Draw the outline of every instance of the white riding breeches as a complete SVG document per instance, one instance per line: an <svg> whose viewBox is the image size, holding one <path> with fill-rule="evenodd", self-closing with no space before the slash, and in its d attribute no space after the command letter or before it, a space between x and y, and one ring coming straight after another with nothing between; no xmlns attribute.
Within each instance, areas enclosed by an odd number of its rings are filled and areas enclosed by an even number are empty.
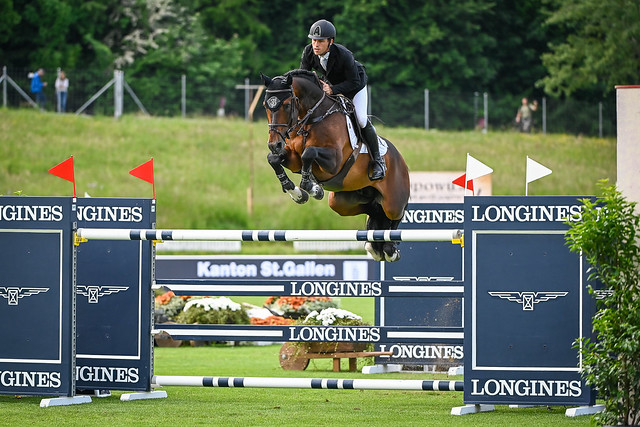
<svg viewBox="0 0 640 427"><path fill-rule="evenodd" d="M353 101L358 122L360 128L364 128L367 124L368 118L367 112L368 108L368 86L365 86L354 96Z"/></svg>

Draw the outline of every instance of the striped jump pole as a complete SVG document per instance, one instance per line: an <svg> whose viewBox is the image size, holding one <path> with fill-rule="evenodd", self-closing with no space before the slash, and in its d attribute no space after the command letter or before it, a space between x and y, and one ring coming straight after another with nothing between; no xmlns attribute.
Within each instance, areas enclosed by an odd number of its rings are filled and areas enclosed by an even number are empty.
<svg viewBox="0 0 640 427"><path fill-rule="evenodd" d="M463 391L463 381L433 380L405 380L383 379L348 379L302 378L264 377L218 377L196 376L152 376L152 386L183 386L206 387L249 388L284 388L307 389L340 389L363 390L404 390L427 391Z"/></svg>
<svg viewBox="0 0 640 427"><path fill-rule="evenodd" d="M166 241L364 241L374 242L387 241L439 241L452 242L461 238L463 233L461 230L308 230L167 230L145 229L98 229L78 228L77 237L81 239L94 240L143 240Z"/></svg>

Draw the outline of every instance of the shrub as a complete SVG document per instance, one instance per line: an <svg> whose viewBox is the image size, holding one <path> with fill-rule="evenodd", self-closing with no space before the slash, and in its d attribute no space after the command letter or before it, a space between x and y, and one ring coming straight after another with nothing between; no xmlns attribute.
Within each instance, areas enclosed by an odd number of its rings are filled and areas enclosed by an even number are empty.
<svg viewBox="0 0 640 427"><path fill-rule="evenodd" d="M189 300L185 305L183 310L177 317L178 323L189 324L249 324L249 317L240 305L225 297L217 298L199 298Z"/></svg>
<svg viewBox="0 0 640 427"><path fill-rule="evenodd" d="M605 411L595 416L597 422L612 425L618 424L633 425L640 423L640 244L639 240L640 216L634 213L635 203L626 201L614 186L607 186L607 180L599 183L604 196L596 202L586 199L582 201L584 206L581 221L570 225L567 240L571 250L583 254L590 264L589 279L592 283L600 283L605 292L599 294L604 297L597 300L598 310L593 320L593 328L597 336L595 340L584 339L575 343L581 350L583 358L583 376L588 384L594 386L605 403ZM589 290L593 295L596 291L590 284Z"/></svg>

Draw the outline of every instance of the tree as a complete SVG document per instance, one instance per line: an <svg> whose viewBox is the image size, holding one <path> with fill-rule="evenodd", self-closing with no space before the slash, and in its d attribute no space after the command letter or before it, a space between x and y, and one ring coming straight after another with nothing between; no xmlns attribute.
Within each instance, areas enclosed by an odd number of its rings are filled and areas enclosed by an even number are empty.
<svg viewBox="0 0 640 427"><path fill-rule="evenodd" d="M409 0L396 0L391 8L386 0L373 0L367 2L352 0L346 2L343 11L335 18L335 23L342 32L338 39L353 50L366 66L368 74L376 85L404 85L418 88L468 90L472 91L484 86L495 76L495 67L483 52L496 44L496 39L481 31L483 20L487 18L493 3L487 0L467 0L458 2L430 1L418 5Z"/></svg>
<svg viewBox="0 0 640 427"><path fill-rule="evenodd" d="M640 84L640 3L636 0L549 0L555 10L546 21L549 26L558 26L568 34L562 43L550 43L550 52L542 54L542 61L548 72L548 76L538 81L538 85L544 87L545 91L553 95L570 95L580 89L600 88L605 93L613 91L615 84Z"/></svg>

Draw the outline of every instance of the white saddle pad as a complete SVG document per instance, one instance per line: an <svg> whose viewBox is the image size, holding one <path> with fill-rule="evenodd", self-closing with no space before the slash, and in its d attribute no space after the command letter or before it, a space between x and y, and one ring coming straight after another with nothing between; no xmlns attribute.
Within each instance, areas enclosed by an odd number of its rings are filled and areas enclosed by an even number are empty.
<svg viewBox="0 0 640 427"><path fill-rule="evenodd" d="M350 117L346 116L347 125L351 146L355 149L357 145L357 139L353 124ZM386 141L378 136L378 139L380 155L383 156L386 154L388 147ZM360 150L360 153L368 153L367 144L363 143Z"/></svg>

